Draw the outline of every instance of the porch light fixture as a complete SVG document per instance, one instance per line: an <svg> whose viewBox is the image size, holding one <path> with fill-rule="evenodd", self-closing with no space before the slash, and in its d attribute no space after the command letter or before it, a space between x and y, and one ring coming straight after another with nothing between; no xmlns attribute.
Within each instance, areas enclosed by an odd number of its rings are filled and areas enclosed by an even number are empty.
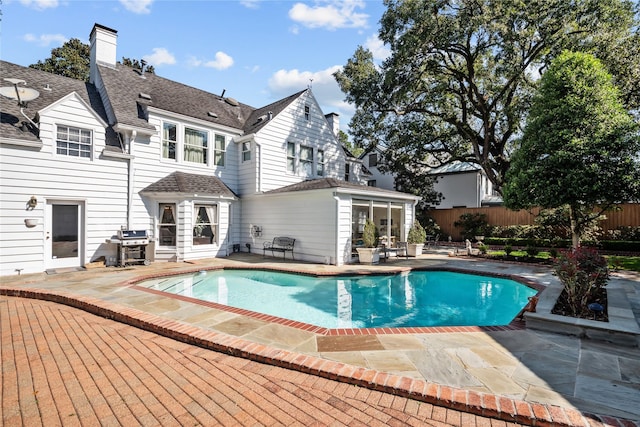
<svg viewBox="0 0 640 427"><path fill-rule="evenodd" d="M32 210L37 206L38 202L36 196L31 196L31 197L27 203L27 207L28 206L30 210Z"/></svg>

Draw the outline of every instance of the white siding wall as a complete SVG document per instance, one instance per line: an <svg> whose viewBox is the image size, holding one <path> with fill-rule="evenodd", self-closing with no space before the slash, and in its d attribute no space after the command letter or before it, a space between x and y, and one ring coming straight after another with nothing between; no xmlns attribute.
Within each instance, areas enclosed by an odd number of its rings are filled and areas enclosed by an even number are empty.
<svg viewBox="0 0 640 427"><path fill-rule="evenodd" d="M477 172L454 174L438 177L438 181L434 186L435 190L442 193L446 198L442 200L441 204L436 207L439 209L443 209L455 207L480 207L479 198L479 193Z"/></svg>
<svg viewBox="0 0 640 427"><path fill-rule="evenodd" d="M267 191L317 177L316 175L306 176L299 170L294 174L287 172L287 142L297 143L297 150L302 145L313 147L315 156L319 148L324 151L326 165L324 177L344 178L344 153L338 144L320 108L311 94L306 92L293 102L260 130L255 137L255 141L259 146L261 151L259 161L254 167L259 168L260 174L261 187L257 191ZM256 180L254 175L244 173L244 166L241 165L241 174L240 193L244 195L253 193ZM305 120L305 106L310 106L310 115L309 120Z"/></svg>
<svg viewBox="0 0 640 427"><path fill-rule="evenodd" d="M281 236L296 238L294 249L296 260L303 260L320 263L335 262L337 235L336 215L337 203L331 191L313 191L311 192L299 192L265 196L250 197L243 200L242 243L242 251L246 250L245 243L250 243L252 247L252 252L262 253L263 243L267 241L272 241L274 237ZM250 228L255 225L262 227L262 233L260 237L250 235ZM277 252L275 256L283 256Z"/></svg>
<svg viewBox="0 0 640 427"><path fill-rule="evenodd" d="M45 221L46 200L70 200L83 202L85 207L84 252L81 262L86 263L101 256L115 256L114 247L105 243L126 221L127 161L102 158L101 153L105 145L105 130L102 123L74 96L66 98L60 103L42 112L40 116L40 136L44 146L40 149L20 147L7 144L0 144L0 180L1 184L0 201L0 275L14 275L17 269L23 269L22 274L40 272L45 270L45 231L48 225ZM56 154L55 133L57 124L93 130L93 159L88 159ZM38 199L38 206L32 212L26 209L26 203L32 195ZM39 224L32 228L26 228L24 218L36 218Z"/></svg>

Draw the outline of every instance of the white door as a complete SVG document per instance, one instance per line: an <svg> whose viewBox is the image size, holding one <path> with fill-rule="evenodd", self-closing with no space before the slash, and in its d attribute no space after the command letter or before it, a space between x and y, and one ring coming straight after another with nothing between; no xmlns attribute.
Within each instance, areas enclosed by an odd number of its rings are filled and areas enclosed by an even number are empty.
<svg viewBox="0 0 640 427"><path fill-rule="evenodd" d="M82 234L83 203L74 201L47 201L47 212L46 249L45 253L47 269L70 267L78 267L82 266L83 243Z"/></svg>

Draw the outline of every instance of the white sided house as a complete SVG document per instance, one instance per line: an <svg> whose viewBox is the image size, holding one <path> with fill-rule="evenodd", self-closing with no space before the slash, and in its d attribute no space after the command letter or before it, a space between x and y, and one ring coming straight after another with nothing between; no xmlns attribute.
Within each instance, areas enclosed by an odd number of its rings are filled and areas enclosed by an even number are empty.
<svg viewBox="0 0 640 427"><path fill-rule="evenodd" d="M384 234L403 241L414 219L417 196L365 186L347 165L360 164L346 155L335 135L336 115L324 115L309 88L258 109L224 96L210 93L116 63L117 31L96 24L91 31L91 72L87 83L0 61L2 77L20 80L17 86L37 90L38 96L25 105L4 97L0 101L2 115L0 127L0 275L27 274L68 267L81 267L90 262L115 259L119 245L113 242L118 230L144 230L150 237L146 257L153 261L180 261L226 256L237 249L263 254L263 244L279 236L294 238L294 259L339 265L351 262L366 219L371 217ZM1 86L11 87L16 80L1 82Z"/></svg>
<svg viewBox="0 0 640 427"><path fill-rule="evenodd" d="M434 191L442 194L442 199L439 204L432 207L436 209L444 209L461 207L472 208L501 205L503 199L493 190L493 185L480 166L466 162L455 161L449 164L430 169L429 174L435 177ZM375 147L363 153L360 157L365 168L371 174L366 178L369 186L392 190L396 190L395 176L391 173L382 172L378 166L383 160L383 153Z"/></svg>

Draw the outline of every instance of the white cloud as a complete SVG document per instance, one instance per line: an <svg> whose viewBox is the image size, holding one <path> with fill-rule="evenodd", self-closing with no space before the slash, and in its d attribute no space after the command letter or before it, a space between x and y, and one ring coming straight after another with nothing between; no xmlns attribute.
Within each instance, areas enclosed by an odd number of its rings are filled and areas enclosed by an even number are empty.
<svg viewBox="0 0 640 427"><path fill-rule="evenodd" d="M388 58L391 54L390 48L384 45L382 41L375 34L366 39L364 46L371 51L375 60L382 61Z"/></svg>
<svg viewBox="0 0 640 427"><path fill-rule="evenodd" d="M38 36L29 33L22 36L25 41L38 44L40 46L46 47L51 45L60 46L69 40L67 37L61 34L42 34Z"/></svg>
<svg viewBox="0 0 640 427"><path fill-rule="evenodd" d="M119 0L121 4L125 7L125 9L133 13L138 14L148 14L152 11L150 8L154 0Z"/></svg>
<svg viewBox="0 0 640 427"><path fill-rule="evenodd" d="M170 53L167 49L163 48L153 48L153 54L143 56L143 59L149 64L154 66L169 65L175 64L176 61L174 55Z"/></svg>
<svg viewBox="0 0 640 427"><path fill-rule="evenodd" d="M239 2L241 3L240 4L247 8L251 9L255 9L259 8L259 6L260 0L243 0Z"/></svg>
<svg viewBox="0 0 640 427"><path fill-rule="evenodd" d="M364 1L360 0L329 0L331 1L318 2L313 6L309 6L303 3L296 3L289 11L289 17L294 21L308 28L325 28L330 30L334 30L340 28L359 28L366 27L369 15L362 13L357 13L355 9L361 9L365 7Z"/></svg>
<svg viewBox="0 0 640 427"><path fill-rule="evenodd" d="M216 68L214 69L222 70L230 68L234 62L233 58L224 52L218 51L215 55L215 59L211 61L204 63L204 67Z"/></svg>
<svg viewBox="0 0 640 427"><path fill-rule="evenodd" d="M20 3L25 6L32 8L36 10L44 10L50 8L55 8L59 6L59 0L20 0Z"/></svg>

